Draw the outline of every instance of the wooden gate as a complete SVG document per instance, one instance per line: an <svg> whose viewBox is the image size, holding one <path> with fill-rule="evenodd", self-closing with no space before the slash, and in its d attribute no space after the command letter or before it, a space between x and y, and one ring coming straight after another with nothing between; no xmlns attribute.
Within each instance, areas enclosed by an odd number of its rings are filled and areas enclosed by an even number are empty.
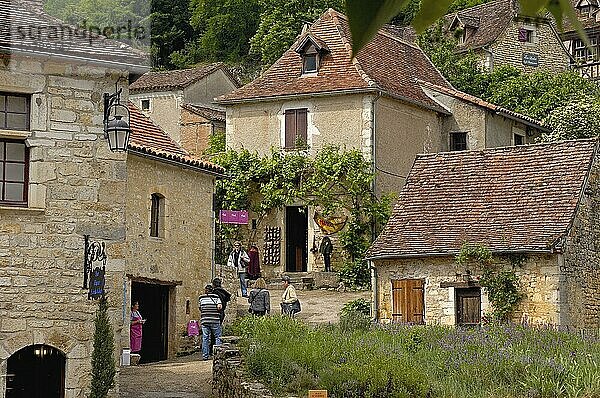
<svg viewBox="0 0 600 398"><path fill-rule="evenodd" d="M394 322L424 324L424 280L418 279L403 279L401 280L392 280L392 297L393 311L392 316Z"/></svg>

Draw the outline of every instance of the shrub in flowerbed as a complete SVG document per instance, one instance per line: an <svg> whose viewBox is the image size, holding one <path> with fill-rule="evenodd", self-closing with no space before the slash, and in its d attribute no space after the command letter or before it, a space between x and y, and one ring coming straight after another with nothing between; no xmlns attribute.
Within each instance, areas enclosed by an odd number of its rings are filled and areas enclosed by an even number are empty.
<svg viewBox="0 0 600 398"><path fill-rule="evenodd" d="M353 329L348 321L343 329L338 325L312 327L290 318L274 316L261 318L248 317L243 319L238 326L243 338L241 343L249 373L269 386L275 394L289 393L303 395L309 389L328 389L330 397L600 397L600 342L597 337L582 338L576 334L511 325L489 325L482 329L459 329L438 326L372 325L367 327L361 322Z"/></svg>

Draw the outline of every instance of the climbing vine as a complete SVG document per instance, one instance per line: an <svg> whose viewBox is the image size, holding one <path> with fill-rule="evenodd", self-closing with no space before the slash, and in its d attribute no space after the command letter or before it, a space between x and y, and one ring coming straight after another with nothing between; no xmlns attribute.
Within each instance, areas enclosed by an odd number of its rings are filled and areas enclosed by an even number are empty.
<svg viewBox="0 0 600 398"><path fill-rule="evenodd" d="M487 289L488 298L492 306L491 320L501 322L508 320L524 296L519 285L519 279L515 272L515 268L521 267L526 260L526 256L522 254L509 254L501 256L511 263L512 268L507 270L498 265L494 264L491 251L486 247L482 245L476 245L464 244L455 259L456 263L462 266L469 261L474 261L482 267L483 272L479 282L481 286Z"/></svg>
<svg viewBox="0 0 600 398"><path fill-rule="evenodd" d="M252 230L249 240L253 241L259 226L270 212L298 202L317 207L325 215L344 214L349 217L346 226L340 234L340 243L351 264L362 261L363 256L372 241L375 232L374 228L385 224L390 214L391 194L377 198L372 189L374 177L370 162L366 161L359 150L343 150L337 146L327 146L318 151L314 157L308 157L305 153L297 152L284 153L273 149L269 155L261 156L244 149L238 151L232 150L215 155L211 160L225 168L230 178L218 181L217 190L217 206L221 209L249 209L257 216L256 229ZM234 227L222 231L228 239L239 239L240 231ZM368 271L369 267L357 267ZM361 281L370 279L361 276Z"/></svg>

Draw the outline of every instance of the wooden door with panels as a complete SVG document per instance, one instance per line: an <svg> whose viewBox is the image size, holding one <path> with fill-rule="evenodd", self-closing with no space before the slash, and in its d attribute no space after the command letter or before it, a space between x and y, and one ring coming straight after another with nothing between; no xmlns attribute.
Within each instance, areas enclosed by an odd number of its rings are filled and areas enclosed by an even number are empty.
<svg viewBox="0 0 600 398"><path fill-rule="evenodd" d="M393 322L419 324L424 324L424 279L402 279L400 280L392 280L392 297L393 313L392 311Z"/></svg>
<svg viewBox="0 0 600 398"><path fill-rule="evenodd" d="M455 288L456 318L456 325L461 326L472 326L479 325L481 321L481 287L471 287L469 288Z"/></svg>

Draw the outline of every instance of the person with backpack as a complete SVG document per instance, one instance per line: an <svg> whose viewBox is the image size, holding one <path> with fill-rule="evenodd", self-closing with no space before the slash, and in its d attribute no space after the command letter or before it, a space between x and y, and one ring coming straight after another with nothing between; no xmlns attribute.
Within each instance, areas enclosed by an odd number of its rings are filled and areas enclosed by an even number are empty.
<svg viewBox="0 0 600 398"><path fill-rule="evenodd" d="M249 312L254 315L259 316L263 316L270 313L270 294L267 288L265 280L262 278L258 278L255 282L251 291L249 295L248 302L250 303Z"/></svg>
<svg viewBox="0 0 600 398"><path fill-rule="evenodd" d="M221 301L222 307L220 311L220 322L222 325L225 315L225 311L228 303L231 299L231 294L226 290L222 286L222 282L220 278L214 278L212 282L213 292L218 295Z"/></svg>
<svg viewBox="0 0 600 398"><path fill-rule="evenodd" d="M207 361L212 350L211 343L211 337L214 337L215 341L215 345L222 345L221 338L222 330L220 316L220 311L222 307L221 301L218 295L214 293L212 285L205 285L205 294L199 297L198 302L201 317L202 339L202 359Z"/></svg>

